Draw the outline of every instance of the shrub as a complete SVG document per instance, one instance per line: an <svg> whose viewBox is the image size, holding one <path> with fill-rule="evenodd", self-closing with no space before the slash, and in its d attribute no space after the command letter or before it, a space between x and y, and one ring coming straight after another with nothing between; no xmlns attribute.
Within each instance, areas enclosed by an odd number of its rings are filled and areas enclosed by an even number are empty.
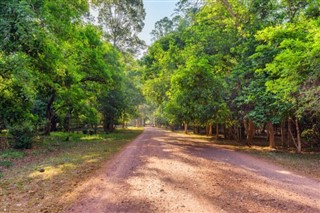
<svg viewBox="0 0 320 213"><path fill-rule="evenodd" d="M29 122L25 122L23 123L14 125L9 127L9 135L12 137L13 141L13 145L12 143L13 148L18 149L28 149L32 148L33 139L34 133L34 129L33 125Z"/></svg>

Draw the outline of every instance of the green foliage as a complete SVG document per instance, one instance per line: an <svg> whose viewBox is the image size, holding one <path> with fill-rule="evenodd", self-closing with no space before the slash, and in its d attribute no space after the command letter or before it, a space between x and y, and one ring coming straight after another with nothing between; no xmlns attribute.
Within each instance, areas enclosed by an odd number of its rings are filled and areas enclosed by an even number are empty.
<svg viewBox="0 0 320 213"><path fill-rule="evenodd" d="M103 112L105 125L105 131L112 131L114 127L112 126L118 123L117 122L117 121L121 114L120 111L124 104L123 100L123 93L120 92L122 91L116 90L110 90L106 95L102 95L99 97L99 101L101 104L101 111Z"/></svg>
<svg viewBox="0 0 320 213"><path fill-rule="evenodd" d="M28 149L32 148L34 132L34 127L32 123L30 122L24 122L17 125L11 126L9 126L9 135L12 137L13 141L13 147L17 149Z"/></svg>
<svg viewBox="0 0 320 213"><path fill-rule="evenodd" d="M31 67L30 58L26 54L22 53L18 53L13 55L0 55L0 110L0 119L9 124L23 121L29 117L33 117L30 114L31 108L33 104L35 95L34 86L35 81ZM20 82L24 82L23 84Z"/></svg>
<svg viewBox="0 0 320 213"><path fill-rule="evenodd" d="M157 40L173 31L173 21L171 20L167 17L164 18L160 20L155 23L155 28L156 29L152 30L151 35L154 37L151 39L156 40Z"/></svg>
<svg viewBox="0 0 320 213"><path fill-rule="evenodd" d="M277 125L291 117L298 118L303 125L302 132L310 138L312 124L316 124L319 117L319 43L319 2L314 0L306 1L278 1L274 0L242 1L231 0L227 1L203 1L199 4L187 0L179 1L176 16L171 19L166 18L157 22L153 34L157 39L148 50L147 56L143 57L145 85L144 93L157 110L156 114L161 122L177 123L188 122L198 125L204 125L210 123L221 123L238 128L244 125L243 120L249 119L259 126L269 122ZM312 137L316 137L316 131L312 131ZM312 120L304 118L312 115ZM187 23L181 27L183 20Z"/></svg>
<svg viewBox="0 0 320 213"><path fill-rule="evenodd" d="M104 30L104 37L115 47L122 52L125 52L135 54L145 45L143 41L139 39L138 34L141 32L144 25L144 19L146 14L144 9L142 0L131 1L131 0L97 0L93 2L99 12L98 19L99 23Z"/></svg>
<svg viewBox="0 0 320 213"><path fill-rule="evenodd" d="M294 113L300 117L305 110L309 109L307 102L314 103L314 99L310 98L305 91L314 91L316 95L318 87L311 82L317 82L319 77L316 70L319 66L319 60L317 60L319 47L318 43L319 25L319 20L313 20L309 21L302 19L294 23L290 23L282 26L268 28L262 31L257 34L257 39L262 40L266 43L259 46L258 47L259 54L264 53L263 49L278 46L279 49L271 62L265 63L265 69L258 71L261 72L267 72L270 76L266 83L266 89L276 94L280 98L290 103L295 106ZM310 101L300 101L306 98Z"/></svg>
<svg viewBox="0 0 320 213"><path fill-rule="evenodd" d="M25 153L21 151L13 150L3 150L5 151L1 151L0 154L0 159L17 159L21 158L25 156Z"/></svg>
<svg viewBox="0 0 320 213"><path fill-rule="evenodd" d="M126 57L132 57L118 53L116 44L107 43L103 37L104 32L94 25L84 21L86 16L89 12L89 2L85 0L55 1L47 0L43 1L35 0L30 1L6 0L0 3L0 63L0 120L1 128L8 128L13 138L13 146L17 148L29 148L31 144L32 134L41 130L50 135L51 130L63 129L68 132L72 127L80 127L86 125L97 126L100 122L102 111L97 97L101 94L107 94L109 90L116 91L118 101L124 99L123 103L116 106L126 119L130 118L129 114L134 114L136 102L131 102L129 97L139 93L134 82L129 86L130 92L126 93L124 87L124 64L121 60ZM128 19L122 21L134 23L136 32L140 32L143 24L144 12L141 2L134 2L124 1L120 3L115 1L113 3L100 1L97 5L107 5L118 8ZM128 35L123 35L124 42Z"/></svg>
<svg viewBox="0 0 320 213"><path fill-rule="evenodd" d="M169 92L169 100L167 105L168 113L173 115L177 115L176 122L186 122L205 123L212 119L217 114L220 104L222 101L223 88L222 81L211 72L211 68L206 59L197 59L189 60L185 69L178 70L172 77L171 88Z"/></svg>
<svg viewBox="0 0 320 213"><path fill-rule="evenodd" d="M13 163L10 161L0 161L0 167L3 167L8 168L13 166Z"/></svg>

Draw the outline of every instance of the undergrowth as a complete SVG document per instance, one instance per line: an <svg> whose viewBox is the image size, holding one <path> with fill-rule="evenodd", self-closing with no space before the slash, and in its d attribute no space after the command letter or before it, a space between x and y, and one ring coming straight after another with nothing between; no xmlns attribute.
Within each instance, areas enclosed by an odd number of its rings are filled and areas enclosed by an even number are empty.
<svg viewBox="0 0 320 213"><path fill-rule="evenodd" d="M109 134L83 135L85 134L55 132L48 136L37 137L33 149L22 151L8 150L0 153L0 211L21 212L26 209L30 212L59 212L67 202L73 202L73 200L61 200L61 197L65 195L68 191L72 191L74 187L84 180L93 175L95 170L99 169L102 163L113 155L129 142L142 133L142 129L132 129L130 130L119 130Z"/></svg>

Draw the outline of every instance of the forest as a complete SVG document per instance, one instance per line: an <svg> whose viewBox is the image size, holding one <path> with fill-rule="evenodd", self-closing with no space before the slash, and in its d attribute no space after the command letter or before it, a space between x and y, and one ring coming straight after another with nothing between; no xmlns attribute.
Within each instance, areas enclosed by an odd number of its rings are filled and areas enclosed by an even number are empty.
<svg viewBox="0 0 320 213"><path fill-rule="evenodd" d="M251 1L243 0L217 0L215 1L179 1L176 13L170 18L166 17L156 23L155 28L152 32L154 41L141 61L144 67L143 78L145 82L143 91L147 99L155 109L156 121L158 125L171 125L172 129L184 127L186 134L191 126L195 133L204 132L208 135L216 134L217 140L222 132L225 139L241 141L247 145L252 146L254 135L265 135L271 148L280 147L284 148L293 147L296 151L320 149L320 107L320 13L318 0L301 1L297 0L282 1L272 0L257 0Z"/></svg>
<svg viewBox="0 0 320 213"><path fill-rule="evenodd" d="M172 130L183 127L186 134L192 128L195 133L203 133L231 140L243 141L250 146L255 135L266 135L270 147L294 147L297 152L320 149L320 8L320 2L316 0L301 1L297 0L179 0L174 15L159 20L152 31L153 43L148 47L143 56L139 58L146 45L138 36L144 25L145 13L143 1L115 0L69 0L2 0L0 4L0 128L2 132L0 143L2 149L10 147L21 149L31 148L36 135L48 135L54 131L68 132L77 130L94 135L101 126L104 132L112 132L117 124L125 127L131 120L139 117L158 126L170 126Z"/></svg>
<svg viewBox="0 0 320 213"><path fill-rule="evenodd" d="M127 125L127 122L138 114L138 106L142 104L143 99L140 89L138 74L140 69L134 57L138 50L146 44L136 36L142 29L145 12L141 1L99 1L73 0L69 1L59 0L3 0L0 5L0 130L11 139L11 144L2 136L1 145L3 149L9 146L14 148L23 149L32 147L34 137L38 135L49 135L53 131L62 131L67 132L78 130L91 134L96 133L99 126L103 127L104 132L112 132L117 124Z"/></svg>
<svg viewBox="0 0 320 213"><path fill-rule="evenodd" d="M0 0L0 212L200 212L258 212L320 212L320 169L320 0L176 0L176 8L172 15L158 20L151 33L152 42L149 46L139 37L146 22L147 6L143 3L164 4L174 1L126 0Z"/></svg>

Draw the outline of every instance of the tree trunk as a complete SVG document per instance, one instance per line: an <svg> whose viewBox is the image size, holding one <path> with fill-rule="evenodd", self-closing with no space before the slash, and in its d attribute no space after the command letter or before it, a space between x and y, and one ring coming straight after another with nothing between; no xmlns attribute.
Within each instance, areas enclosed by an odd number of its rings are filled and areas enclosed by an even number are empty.
<svg viewBox="0 0 320 213"><path fill-rule="evenodd" d="M237 126L235 126L236 133L236 137L238 142L241 143L241 125Z"/></svg>
<svg viewBox="0 0 320 213"><path fill-rule="evenodd" d="M227 131L226 124L223 124L222 127L223 138L226 139L227 139Z"/></svg>
<svg viewBox="0 0 320 213"><path fill-rule="evenodd" d="M216 124L216 140L219 140L219 124Z"/></svg>
<svg viewBox="0 0 320 213"><path fill-rule="evenodd" d="M53 131L57 131L58 119L58 117L54 114L51 119L51 133Z"/></svg>
<svg viewBox="0 0 320 213"><path fill-rule="evenodd" d="M104 118L103 124L103 128L105 133L109 133L113 131L115 127L114 126L114 119L112 117L108 116L105 115Z"/></svg>
<svg viewBox="0 0 320 213"><path fill-rule="evenodd" d="M249 121L247 119L243 119L243 123L245 135L248 135Z"/></svg>
<svg viewBox="0 0 320 213"><path fill-rule="evenodd" d="M98 126L99 125L93 124L92 127L94 130L94 134L97 134Z"/></svg>
<svg viewBox="0 0 320 213"><path fill-rule="evenodd" d="M287 123L288 127L287 128L288 132L287 130L287 143L288 149L290 147L290 143L292 140L292 136L291 138L292 134L291 126L291 122L290 118L288 118Z"/></svg>
<svg viewBox="0 0 320 213"><path fill-rule="evenodd" d="M255 128L254 124L252 120L249 120L247 128L247 145L250 146L253 144L253 139L255 132Z"/></svg>
<svg viewBox="0 0 320 213"><path fill-rule="evenodd" d="M260 134L264 134L265 133L267 128L267 124L264 124ZM268 130L267 131L268 133Z"/></svg>
<svg viewBox="0 0 320 213"><path fill-rule="evenodd" d="M269 147L271 148L275 148L275 140L274 127L272 123L273 122L268 122L268 129L269 143Z"/></svg>
<svg viewBox="0 0 320 213"><path fill-rule="evenodd" d="M53 116L53 113L52 106L54 102L55 98L55 92L53 92L53 93L49 99L47 103L46 112L46 124L44 130L45 128L45 130L44 134L46 135L50 135L51 129L51 120Z"/></svg>
<svg viewBox="0 0 320 213"><path fill-rule="evenodd" d="M208 137L209 133L209 124L206 124L206 134Z"/></svg>
<svg viewBox="0 0 320 213"><path fill-rule="evenodd" d="M106 119L105 121L104 119L103 124L103 129L106 134L108 131L108 125L109 125Z"/></svg>
<svg viewBox="0 0 320 213"><path fill-rule="evenodd" d="M282 147L286 146L285 145L286 133L286 122L283 120L281 123L281 139Z"/></svg>
<svg viewBox="0 0 320 213"><path fill-rule="evenodd" d="M225 127L224 133L225 135L225 139L229 140L234 139L236 138L234 138L233 127Z"/></svg>
<svg viewBox="0 0 320 213"><path fill-rule="evenodd" d="M184 123L184 133L187 134L188 134L188 125L185 121Z"/></svg>
<svg viewBox="0 0 320 213"><path fill-rule="evenodd" d="M300 132L298 120L297 116L295 119L296 130L297 134L297 152L300 153L301 153L302 149L301 141Z"/></svg>
<svg viewBox="0 0 320 213"><path fill-rule="evenodd" d="M223 132L224 136L224 139L230 139L230 130L228 126L227 128L225 124L223 127L224 128Z"/></svg>
<svg viewBox="0 0 320 213"><path fill-rule="evenodd" d="M298 145L292 132L291 123L291 118L289 118L288 121L288 132L290 136L292 141L297 149L298 149Z"/></svg>
<svg viewBox="0 0 320 213"><path fill-rule="evenodd" d="M109 131L112 132L113 132L113 131L115 128L115 126L113 122L110 122L109 127Z"/></svg>
<svg viewBox="0 0 320 213"><path fill-rule="evenodd" d="M114 130L114 126L113 123L108 121L105 125L104 127L104 131L107 133L109 133L113 131Z"/></svg>
<svg viewBox="0 0 320 213"><path fill-rule="evenodd" d="M73 111L72 107L69 107L69 108L65 116L64 121L64 130L65 132L69 132L70 130L70 124L72 109Z"/></svg>
<svg viewBox="0 0 320 213"><path fill-rule="evenodd" d="M245 132L245 128L244 128L242 123L238 123L240 124L238 128L239 134L239 143L242 143L243 137L244 139Z"/></svg>
<svg viewBox="0 0 320 213"><path fill-rule="evenodd" d="M195 134L199 134L200 132L200 126L193 126L193 133Z"/></svg>
<svg viewBox="0 0 320 213"><path fill-rule="evenodd" d="M301 140L300 131L299 127L298 120L296 117L295 122L297 137L297 141L295 138L292 132L291 126L291 122L292 120L290 117L288 120L288 132L291 137L292 140L296 148L298 153L300 153L302 150Z"/></svg>
<svg viewBox="0 0 320 213"><path fill-rule="evenodd" d="M211 136L213 135L213 125L211 123L209 126L209 130L208 135Z"/></svg>

